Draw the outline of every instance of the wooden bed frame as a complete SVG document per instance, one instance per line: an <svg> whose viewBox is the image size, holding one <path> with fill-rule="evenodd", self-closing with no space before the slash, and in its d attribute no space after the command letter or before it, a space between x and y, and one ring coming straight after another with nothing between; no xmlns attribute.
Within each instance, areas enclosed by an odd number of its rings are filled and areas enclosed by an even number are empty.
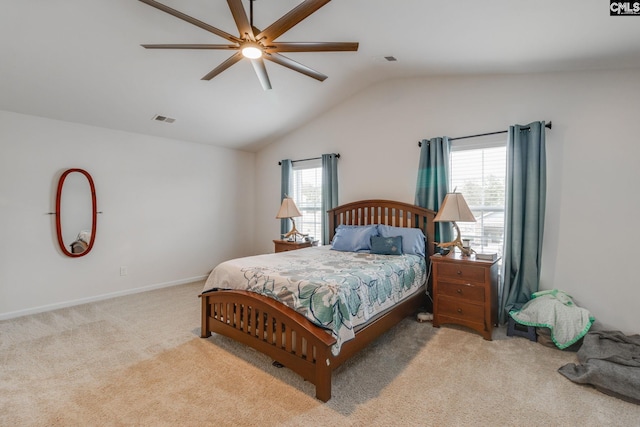
<svg viewBox="0 0 640 427"><path fill-rule="evenodd" d="M202 312L201 337L208 338L212 332L226 336L252 347L297 373L315 385L317 398L325 402L331 398L331 376L333 371L353 355L406 317L414 313L426 303L425 292L418 292L371 321L358 330L354 339L344 343L339 354L335 357L330 350L337 340L293 309L271 298L252 292L237 290L217 290L201 294ZM329 210L329 228L331 239L339 224L354 225L383 224L401 227L421 228L426 236L427 263L434 250L433 240L435 211L405 203L383 200L364 200L343 205Z"/></svg>

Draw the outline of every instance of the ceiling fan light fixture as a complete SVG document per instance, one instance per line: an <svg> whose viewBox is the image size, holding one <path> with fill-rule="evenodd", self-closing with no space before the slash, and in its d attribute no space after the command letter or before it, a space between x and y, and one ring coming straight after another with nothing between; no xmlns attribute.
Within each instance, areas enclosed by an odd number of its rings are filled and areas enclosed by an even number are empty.
<svg viewBox="0 0 640 427"><path fill-rule="evenodd" d="M233 35L163 4L156 0L139 0L139 1L227 40L228 44L146 44L140 45L146 49L196 49L234 51L233 55L206 74L202 79L208 81L245 58L249 59L259 80L266 91L271 87L264 60L267 60L320 81L324 81L327 76L280 54L280 52L326 52L357 51L359 44L351 42L276 42L278 38L332 0L295 0L299 4L261 31L253 25L253 6L254 0L227 0L227 4L235 22L239 36ZM249 14L245 12L244 4L248 1L250 6Z"/></svg>
<svg viewBox="0 0 640 427"><path fill-rule="evenodd" d="M256 59L262 57L263 53L262 49L258 44L254 43L247 43L245 44L244 44L241 51L243 56L250 59Z"/></svg>

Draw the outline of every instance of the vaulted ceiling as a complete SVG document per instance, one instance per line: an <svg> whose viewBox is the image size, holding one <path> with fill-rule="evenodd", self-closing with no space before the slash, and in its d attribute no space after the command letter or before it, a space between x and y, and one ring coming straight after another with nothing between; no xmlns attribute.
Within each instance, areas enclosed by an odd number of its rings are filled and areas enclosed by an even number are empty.
<svg viewBox="0 0 640 427"><path fill-rule="evenodd" d="M224 39L136 0L28 0L3 2L0 17L0 109L4 110L103 127L252 151L300 126L369 85L390 78L429 76L543 72L640 67L640 16L610 17L609 2L602 0L465 0L461 1L409 0L333 0L277 39L284 42L360 42L358 52L288 53L284 55L329 76L323 83L268 61L266 65L273 89L265 92L257 79L250 62L243 60L209 81L200 79L233 53L219 50L147 50L141 44L174 43L226 43ZM164 4L229 33L238 35L234 19L225 0L158 0ZM263 29L299 4L300 0L255 0L254 5L254 26ZM176 119L173 123L151 120L158 114ZM249 0L244 0L244 9L249 10ZM386 56L396 57L397 61L386 61Z"/></svg>

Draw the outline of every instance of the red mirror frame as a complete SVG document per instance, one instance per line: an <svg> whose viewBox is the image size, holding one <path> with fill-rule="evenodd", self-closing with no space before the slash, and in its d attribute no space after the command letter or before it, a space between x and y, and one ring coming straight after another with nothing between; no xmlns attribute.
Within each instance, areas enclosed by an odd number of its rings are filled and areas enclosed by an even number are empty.
<svg viewBox="0 0 640 427"><path fill-rule="evenodd" d="M66 256L73 257L80 257L89 253L92 248L95 241L95 237L97 226L97 201L95 187L92 177L86 170L74 168L76 169L67 169L61 176L58 183L55 208L56 224L57 240L62 251ZM87 178L90 188L92 203L92 221L91 238L85 251L81 253L72 253L67 249L63 240L61 221L61 200L63 185L65 180L68 175L75 172L83 174Z"/></svg>

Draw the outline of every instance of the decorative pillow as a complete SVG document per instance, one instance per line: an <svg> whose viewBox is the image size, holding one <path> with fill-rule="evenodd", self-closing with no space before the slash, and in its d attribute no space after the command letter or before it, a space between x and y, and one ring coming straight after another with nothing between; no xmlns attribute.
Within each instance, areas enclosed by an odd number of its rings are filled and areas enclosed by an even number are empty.
<svg viewBox="0 0 640 427"><path fill-rule="evenodd" d="M332 243L332 249L340 251L348 251L352 252L367 251L371 249L371 237L378 235L377 225L357 226L339 225L336 230Z"/></svg>
<svg viewBox="0 0 640 427"><path fill-rule="evenodd" d="M374 254L391 255L402 255L402 236L389 237L373 236L371 238L371 249L370 253Z"/></svg>
<svg viewBox="0 0 640 427"><path fill-rule="evenodd" d="M404 254L411 254L425 256L425 236L421 229L417 228L407 228L384 225L378 225L379 236L386 237L402 236L402 248Z"/></svg>

